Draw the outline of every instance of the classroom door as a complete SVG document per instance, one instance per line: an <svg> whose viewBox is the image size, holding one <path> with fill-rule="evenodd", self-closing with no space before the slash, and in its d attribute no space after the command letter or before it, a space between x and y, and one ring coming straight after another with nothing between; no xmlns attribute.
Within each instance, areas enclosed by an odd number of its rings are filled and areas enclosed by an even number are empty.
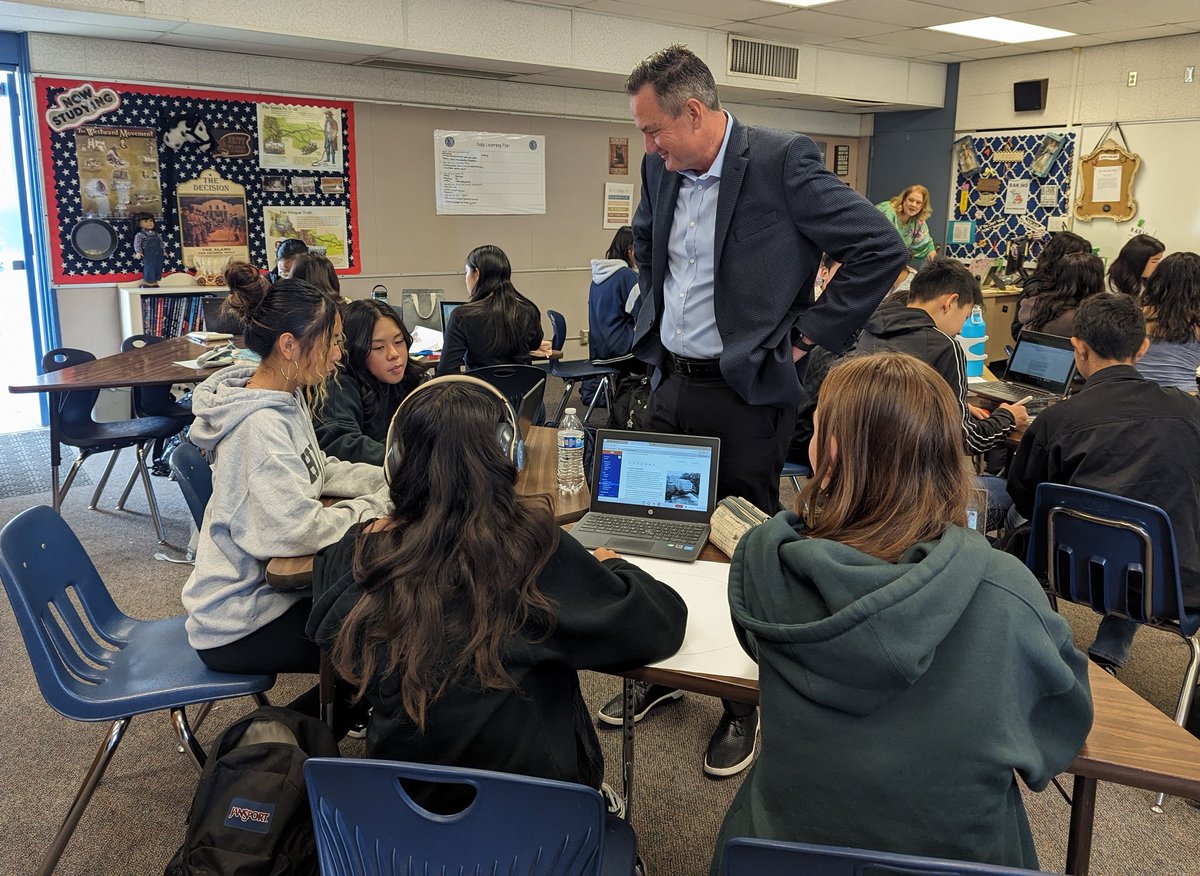
<svg viewBox="0 0 1200 876"><path fill-rule="evenodd" d="M29 201L21 195L22 178L18 168L19 131L16 110L15 72L0 66L0 312L3 316L0 320L0 434L40 428L43 424L40 401L38 394L12 394L7 391L8 385L28 379L39 370L35 346L35 325L31 303L36 292L32 281L34 274L28 261L28 216L22 208Z"/></svg>

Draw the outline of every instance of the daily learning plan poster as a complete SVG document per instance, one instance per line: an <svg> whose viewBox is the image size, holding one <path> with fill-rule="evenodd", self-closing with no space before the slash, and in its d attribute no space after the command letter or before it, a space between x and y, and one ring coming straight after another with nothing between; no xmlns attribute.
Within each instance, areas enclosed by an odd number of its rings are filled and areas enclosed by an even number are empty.
<svg viewBox="0 0 1200 876"><path fill-rule="evenodd" d="M536 135L434 130L436 189L436 212L440 215L532 215L546 213L545 182L545 136Z"/></svg>

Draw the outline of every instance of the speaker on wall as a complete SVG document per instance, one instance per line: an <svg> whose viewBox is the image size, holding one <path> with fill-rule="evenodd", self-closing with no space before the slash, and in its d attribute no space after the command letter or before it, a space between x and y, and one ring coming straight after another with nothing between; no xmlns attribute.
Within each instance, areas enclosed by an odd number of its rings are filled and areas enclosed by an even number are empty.
<svg viewBox="0 0 1200 876"><path fill-rule="evenodd" d="M1049 79L1044 79L1015 82L1013 86L1014 112L1044 110L1046 105Z"/></svg>

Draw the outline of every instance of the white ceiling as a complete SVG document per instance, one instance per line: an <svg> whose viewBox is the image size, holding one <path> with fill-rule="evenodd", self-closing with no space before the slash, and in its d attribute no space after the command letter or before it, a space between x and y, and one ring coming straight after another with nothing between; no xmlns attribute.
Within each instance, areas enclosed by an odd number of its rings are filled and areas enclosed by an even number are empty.
<svg viewBox="0 0 1200 876"><path fill-rule="evenodd" d="M793 8L764 0L535 0L521 0L535 4L582 9L656 21L717 29L791 45L822 45L850 51L946 63L1147 39L1200 32L1200 0L963 0L838 0L808 9ZM928 26L956 22L984 16L997 16L1072 32L1079 36L1011 45L925 30Z"/></svg>

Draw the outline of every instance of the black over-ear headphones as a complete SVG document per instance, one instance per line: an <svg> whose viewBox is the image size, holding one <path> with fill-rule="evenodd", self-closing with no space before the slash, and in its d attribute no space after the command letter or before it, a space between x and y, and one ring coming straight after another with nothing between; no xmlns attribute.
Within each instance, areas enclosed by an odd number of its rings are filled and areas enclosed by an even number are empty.
<svg viewBox="0 0 1200 876"><path fill-rule="evenodd" d="M437 377L417 386L398 406L389 425L386 441L386 450L383 466L386 480L389 486L399 474L398 423L405 407L414 396L432 387L449 383L464 383L478 387L496 398L502 405L501 416L495 426L495 437L507 458L520 470L525 466L525 448L517 423L517 416L509 400L494 385L475 377L461 374Z"/></svg>

